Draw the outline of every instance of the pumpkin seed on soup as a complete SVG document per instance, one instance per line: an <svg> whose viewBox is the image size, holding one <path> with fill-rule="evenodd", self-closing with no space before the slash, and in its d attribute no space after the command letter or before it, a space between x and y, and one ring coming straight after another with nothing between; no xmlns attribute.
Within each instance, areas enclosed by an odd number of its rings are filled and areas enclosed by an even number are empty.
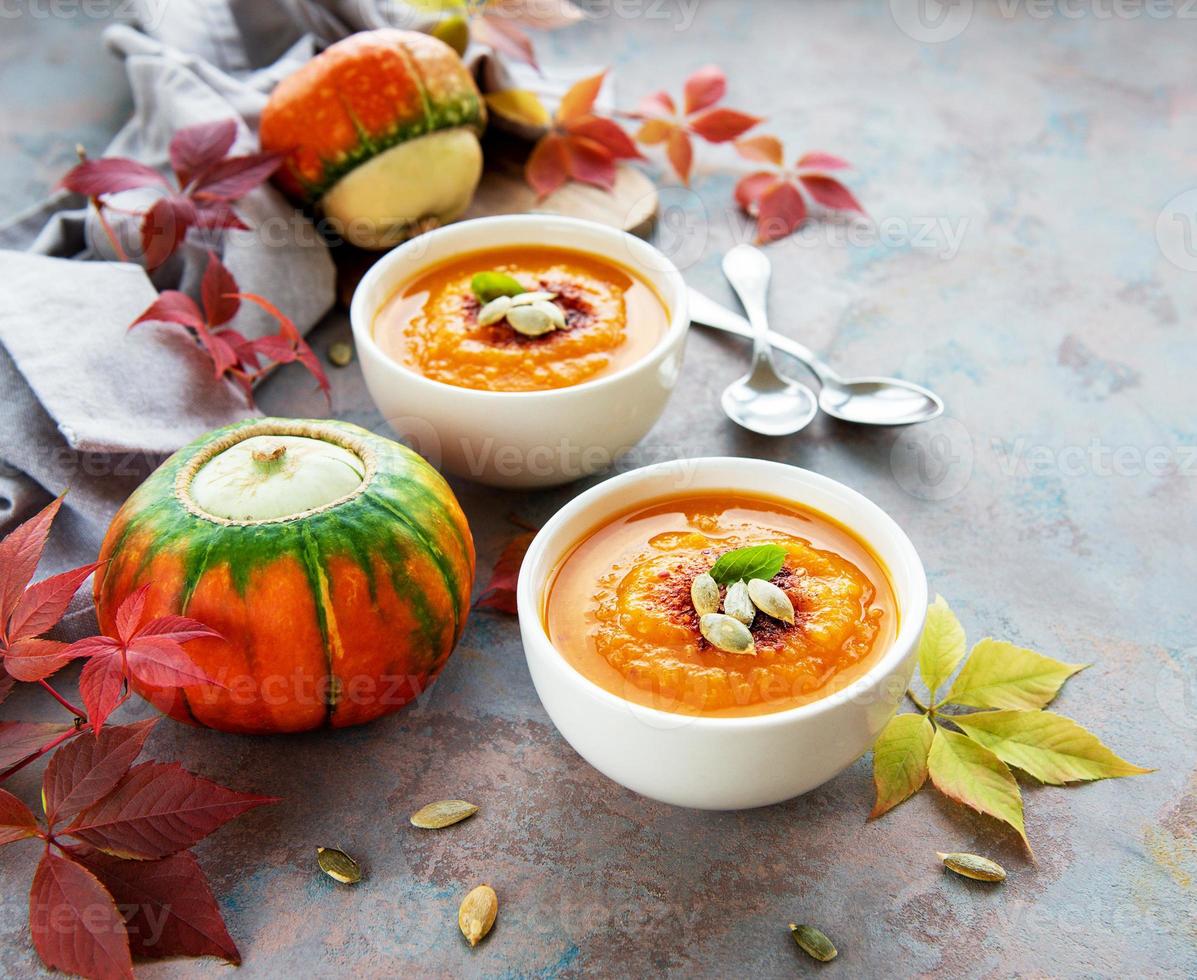
<svg viewBox="0 0 1197 980"><path fill-rule="evenodd" d="M796 943L803 951L813 958L821 962L831 962L838 954L837 949L828 937L821 931L815 927L803 924L799 925L791 923L789 928Z"/></svg>
<svg viewBox="0 0 1197 980"><path fill-rule="evenodd" d="M705 572L695 577L692 582L690 591L692 603L697 613L701 616L719 611L720 594L718 585L709 573Z"/></svg>
<svg viewBox="0 0 1197 980"><path fill-rule="evenodd" d="M730 585L724 599L724 613L743 623L746 627L750 627L755 617L755 609L745 582L741 580Z"/></svg>
<svg viewBox="0 0 1197 980"><path fill-rule="evenodd" d="M557 294L545 291L527 291L512 297L512 306L531 305L537 303L550 301L554 299Z"/></svg>
<svg viewBox="0 0 1197 980"><path fill-rule="evenodd" d="M793 605L787 594L780 588L771 582L757 578L748 581L746 590L752 604L767 615L791 625L796 621Z"/></svg>
<svg viewBox="0 0 1197 980"><path fill-rule="evenodd" d="M533 306L519 306L510 308L506 315L507 322L519 333L531 337L541 336L555 330L553 321L544 311Z"/></svg>
<svg viewBox="0 0 1197 980"><path fill-rule="evenodd" d="M975 880L987 882L1000 882L1006 879L1006 873L1003 867L994 861L980 856L962 852L947 853L937 852L938 856L946 867L959 875Z"/></svg>
<svg viewBox="0 0 1197 980"><path fill-rule="evenodd" d="M719 613L709 613L700 617L700 631L705 639L713 646L725 652L736 654L755 654L755 644L751 633L744 623L728 615Z"/></svg>
<svg viewBox="0 0 1197 980"><path fill-rule="evenodd" d="M509 311L512 301L510 297L501 295L482 306L477 315L477 323L481 326L489 326L503 319Z"/></svg>
<svg viewBox="0 0 1197 980"><path fill-rule="evenodd" d="M410 817L411 824L421 829L441 829L463 821L478 812L478 806L463 800L442 800L424 806Z"/></svg>

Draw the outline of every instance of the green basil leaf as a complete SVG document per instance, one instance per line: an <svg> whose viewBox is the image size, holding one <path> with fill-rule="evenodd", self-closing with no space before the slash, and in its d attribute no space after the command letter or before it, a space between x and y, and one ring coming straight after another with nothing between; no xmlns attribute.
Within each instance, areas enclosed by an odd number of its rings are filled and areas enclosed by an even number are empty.
<svg viewBox="0 0 1197 980"><path fill-rule="evenodd" d="M485 304L501 296L513 297L528 291L513 277L504 273L493 271L484 271L474 275L471 280L471 288L480 303Z"/></svg>
<svg viewBox="0 0 1197 980"><path fill-rule="evenodd" d="M719 584L729 585L737 581L758 578L768 581L774 577L781 569L786 553L785 548L775 544L764 544L737 549L723 554L716 562L709 573Z"/></svg>

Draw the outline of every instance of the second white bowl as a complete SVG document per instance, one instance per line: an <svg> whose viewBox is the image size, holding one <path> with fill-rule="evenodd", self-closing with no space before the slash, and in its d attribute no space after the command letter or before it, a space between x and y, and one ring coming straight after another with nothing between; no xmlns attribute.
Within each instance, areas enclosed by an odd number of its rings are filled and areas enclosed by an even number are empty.
<svg viewBox="0 0 1197 980"><path fill-rule="evenodd" d="M605 469L643 437L660 416L679 375L689 321L685 283L679 271L665 255L646 242L610 226L561 216L535 214L491 217L461 222L421 235L388 253L371 268L354 293L349 315L368 391L386 420L406 442L437 466L460 476L501 487L539 487L569 482ZM373 340L373 321L378 310L396 289L428 267L469 252L508 245L530 244L588 252L628 268L654 288L669 310L669 324L663 337L645 357L617 372L572 387L532 392L485 391L454 386L427 378L389 358Z"/></svg>

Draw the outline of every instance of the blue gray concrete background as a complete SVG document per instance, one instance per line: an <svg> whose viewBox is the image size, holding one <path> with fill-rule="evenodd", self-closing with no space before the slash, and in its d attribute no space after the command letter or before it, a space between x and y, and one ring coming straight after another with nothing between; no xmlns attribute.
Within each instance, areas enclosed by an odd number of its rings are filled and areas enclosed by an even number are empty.
<svg viewBox="0 0 1197 980"><path fill-rule="evenodd" d="M870 231L824 220L772 248L774 323L853 373L896 373L936 388L950 406L943 421L916 430L864 432L822 419L799 437L778 442L746 436L721 418L716 393L745 367L742 344L694 332L679 396L627 465L680 456L739 453L809 466L861 490L894 515L921 550L933 589L951 600L973 639L989 634L1093 666L1071 681L1056 705L1154 775L1069 788L1024 786L1033 864L1009 832L926 791L876 823L864 822L873 797L868 759L803 798L759 811L716 814L671 809L625 792L583 763L556 734L530 686L513 618L477 612L451 664L425 701L366 729L285 739L246 739L161 724L149 750L235 787L285 796L287 802L240 819L199 848L250 976L785 975L812 969L791 944L786 922L821 924L842 951L827 975L1194 975L1197 971L1197 616L1193 613L1197 468L1194 311L1197 295L1197 15L1178 4L930 2L920 20L914 3L675 3L601 6L605 16L540 43L545 62L613 64L623 105L714 60L731 76L730 104L767 114L791 155L819 147L854 161L850 182L877 224ZM26 13L0 21L0 214L9 215L44 192L71 164L76 140L98 150L129 109L122 74L97 45L102 20ZM730 204L736 161L729 151L704 147L692 190L666 184L659 240L695 283L728 302L717 259L749 230ZM477 538L483 577L512 532L508 514L539 524L580 487L518 496L456 484ZM0 973L27 976L40 968L27 939L25 893L35 857L32 844L6 848L0 867ZM502 904L495 933L474 951L463 945L454 918L461 895L480 880L496 886ZM957 848L990 854L1008 866L1010 880L994 889L943 874L933 852ZM477 818L439 835L412 832L406 816L425 802L453 795L482 804ZM366 863L367 881L348 891L313 871L316 845L341 845ZM275 414L321 414L303 376L285 372L268 384L262 406ZM380 426L355 367L333 372L335 414L371 427ZM4 704L4 718L56 717L45 699L24 691ZM142 976L220 976L215 961L141 966ZM349 333L336 316L314 336L318 350ZM11 786L33 801L36 771Z"/></svg>

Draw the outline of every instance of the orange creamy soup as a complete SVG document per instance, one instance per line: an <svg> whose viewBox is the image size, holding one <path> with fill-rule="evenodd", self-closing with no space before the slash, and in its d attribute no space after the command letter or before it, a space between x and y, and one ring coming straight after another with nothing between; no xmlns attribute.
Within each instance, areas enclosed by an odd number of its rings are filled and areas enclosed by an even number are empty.
<svg viewBox="0 0 1197 980"><path fill-rule="evenodd" d="M626 268L592 255L558 248L521 246L474 252L429 269L398 289L381 307L374 321L374 338L388 356L432 380L461 387L498 391L533 391L569 387L618 371L643 357L656 346L668 327L668 311L653 289ZM477 319L483 305L470 287L474 275L485 272L503 272L515 278L526 290L549 292L564 316L564 326L541 336L524 336L503 320L483 327Z"/></svg>
<svg viewBox="0 0 1197 980"><path fill-rule="evenodd" d="M590 533L570 551L553 574L546 595L544 619L552 643L576 670L603 688L627 700L666 711L713 716L744 716L780 711L823 698L866 672L896 637L899 616L894 594L885 570L866 544L844 527L823 514L776 499L728 492L678 497L638 506ZM691 583L727 551L767 543L784 548L781 570L770 580L791 599L795 617L791 625L757 611L750 627L755 654L726 653L704 639L691 597ZM720 585L720 610L728 589Z"/></svg>

